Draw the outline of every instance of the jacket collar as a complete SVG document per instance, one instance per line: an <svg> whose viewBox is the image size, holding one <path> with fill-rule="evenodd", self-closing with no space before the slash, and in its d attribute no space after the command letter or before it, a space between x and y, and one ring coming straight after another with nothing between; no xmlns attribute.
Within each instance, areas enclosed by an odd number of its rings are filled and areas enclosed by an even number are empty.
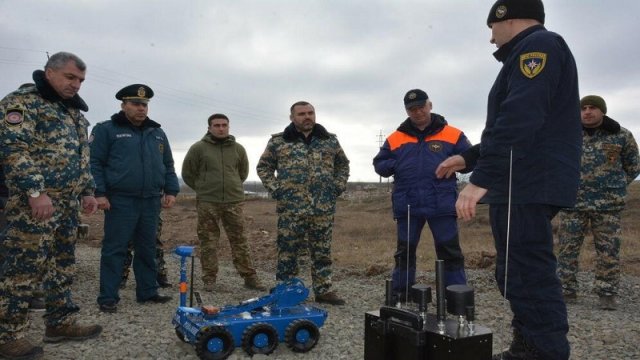
<svg viewBox="0 0 640 360"><path fill-rule="evenodd" d="M299 138L300 138L304 141L306 137L302 133L296 130L295 126L292 122L290 125L285 128L283 136L284 140L288 142L292 142ZM310 135L310 138L317 137L323 139L329 138L329 134L327 130L320 124L316 123Z"/></svg>
<svg viewBox="0 0 640 360"><path fill-rule="evenodd" d="M81 110L85 112L88 111L88 106L84 101L78 94L74 95L71 99L62 99L58 94L51 86L46 79L45 72L42 70L34 70L32 77L35 83L37 89L41 96L45 99L52 102L61 102L64 106L74 108Z"/></svg>
<svg viewBox="0 0 640 360"><path fill-rule="evenodd" d="M616 134L620 132L621 128L620 124L616 121L605 115L601 124L601 125L596 128L583 128L589 135L593 135L594 134L596 130L600 129L611 134Z"/></svg>
<svg viewBox="0 0 640 360"><path fill-rule="evenodd" d="M111 120L115 123L120 126L134 126L127 118L123 111L121 111L111 116ZM147 117L142 123L141 128L161 128L160 124L154 121Z"/></svg>
<svg viewBox="0 0 640 360"><path fill-rule="evenodd" d="M496 51L493 54L496 59L501 62L504 62L508 57L515 46L526 37L535 32L545 30L547 29L542 25L534 25L522 31L513 38L508 42L502 46Z"/></svg>
<svg viewBox="0 0 640 360"><path fill-rule="evenodd" d="M439 114L435 113L431 113L431 123L424 130L420 130L413 125L410 118L407 118L397 129L398 131L417 137L425 137L425 136L437 133L448 123L443 116Z"/></svg>
<svg viewBox="0 0 640 360"><path fill-rule="evenodd" d="M222 139L214 137L211 133L207 132L203 137L201 140L209 143L218 144L222 144L226 143L235 142L235 137L232 135L230 135L226 138Z"/></svg>

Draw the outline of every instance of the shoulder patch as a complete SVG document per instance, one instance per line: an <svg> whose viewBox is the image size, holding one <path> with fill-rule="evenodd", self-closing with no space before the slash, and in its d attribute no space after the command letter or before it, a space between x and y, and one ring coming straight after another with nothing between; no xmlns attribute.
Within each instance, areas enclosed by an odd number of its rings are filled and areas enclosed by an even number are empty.
<svg viewBox="0 0 640 360"><path fill-rule="evenodd" d="M284 133L285 132L278 132L280 133L276 133L271 135L273 138L278 137L282 137Z"/></svg>
<svg viewBox="0 0 640 360"><path fill-rule="evenodd" d="M543 70L546 64L547 54L540 52L531 52L529 53L521 54L519 63L520 69L524 76L531 79L535 77L540 74Z"/></svg>
<svg viewBox="0 0 640 360"><path fill-rule="evenodd" d="M7 124L12 125L12 126L21 124L24 120L24 109L15 107L11 107L13 108L7 108L6 112L5 113L5 119L4 119Z"/></svg>

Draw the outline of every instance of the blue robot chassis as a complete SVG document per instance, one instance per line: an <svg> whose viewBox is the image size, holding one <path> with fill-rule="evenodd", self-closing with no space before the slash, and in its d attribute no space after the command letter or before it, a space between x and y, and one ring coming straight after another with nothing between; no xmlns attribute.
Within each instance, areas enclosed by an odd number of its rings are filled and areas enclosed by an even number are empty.
<svg viewBox="0 0 640 360"><path fill-rule="evenodd" d="M293 352L309 352L317 343L320 336L319 329L324 323L328 315L325 310L308 305L302 304L308 297L309 291L299 279L293 279L273 287L268 295L243 301L236 305L226 305L221 307L209 306L196 307L187 306L187 258L192 257L194 246L179 246L175 252L181 257L180 304L172 321L176 334L180 340L194 345L199 359L212 360L225 359L230 356L236 347L242 347L249 355L260 354L270 354L275 350L280 342L284 342ZM193 289L191 289L191 302L193 302ZM193 260L191 277L193 278Z"/></svg>

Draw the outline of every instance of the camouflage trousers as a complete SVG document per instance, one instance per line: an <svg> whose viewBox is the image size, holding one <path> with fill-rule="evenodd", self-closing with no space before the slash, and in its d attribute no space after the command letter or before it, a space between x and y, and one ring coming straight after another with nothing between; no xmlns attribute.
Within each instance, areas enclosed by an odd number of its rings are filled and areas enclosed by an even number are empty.
<svg viewBox="0 0 640 360"><path fill-rule="evenodd" d="M168 274L167 275L166 263L164 257L163 243L161 239L162 231L163 220L161 216L158 219L158 225L156 239L156 255L157 275L158 279L162 278L166 279ZM133 253L134 249L133 238L128 245L127 255L125 259L124 267L123 268L122 283L126 282L130 274L130 271L133 260Z"/></svg>
<svg viewBox="0 0 640 360"><path fill-rule="evenodd" d="M294 214L279 214L277 242L278 258L276 280L283 281L299 275L299 265L298 258L308 250L311 262L312 287L315 294L319 295L329 292L332 285L332 265L331 252L332 232L334 215L318 215L306 217L301 217Z"/></svg>
<svg viewBox="0 0 640 360"><path fill-rule="evenodd" d="M216 282L219 265L218 260L218 251L220 235L220 224L222 225L229 241L231 249L233 263L238 273L244 278L256 275L256 271L253 266L244 227L243 202L229 204L198 201L197 206L198 219L197 232L200 243L200 256L204 284L211 284Z"/></svg>
<svg viewBox="0 0 640 360"><path fill-rule="evenodd" d="M44 316L46 325L57 326L72 323L74 314L79 311L79 307L75 305L71 299L71 288L75 271L75 250L77 227L79 220L79 205L77 200L61 199L51 196L55 210L54 215L46 221L35 221L31 216L31 210L24 195L10 197L6 210L7 225L4 239L0 244L0 253L5 254L0 266L0 343L22 338L29 324L28 307L33 294L43 288L45 293L46 311Z"/></svg>
<svg viewBox="0 0 640 360"><path fill-rule="evenodd" d="M596 253L595 292L601 295L615 295L618 291L620 276L619 256L621 243L620 211L561 211L560 216L558 270L558 274L565 292L575 292L578 286L576 276L578 271L580 250L589 228L593 235Z"/></svg>

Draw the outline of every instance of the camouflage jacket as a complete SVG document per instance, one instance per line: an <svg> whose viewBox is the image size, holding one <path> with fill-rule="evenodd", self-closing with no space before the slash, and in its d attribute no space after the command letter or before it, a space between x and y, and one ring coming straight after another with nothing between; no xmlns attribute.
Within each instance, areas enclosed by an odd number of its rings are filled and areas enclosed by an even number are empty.
<svg viewBox="0 0 640 360"><path fill-rule="evenodd" d="M631 133L626 129L621 127L616 121L605 116L603 124L595 130L583 130L583 147L580 183L577 202L574 209L580 211L617 211L624 209L627 185L633 181L640 173L640 160L638 146Z"/></svg>
<svg viewBox="0 0 640 360"><path fill-rule="evenodd" d="M95 187L89 166L88 128L89 123L80 111L88 111L86 103L77 95L70 99L62 100L45 79L43 71L38 70L34 72L35 85L22 87L8 95L0 101L0 157L4 166L7 186L12 194L25 194L24 202L28 193L38 191L45 191L51 196L59 195L76 199L80 195L92 195Z"/></svg>
<svg viewBox="0 0 640 360"><path fill-rule="evenodd" d="M257 165L257 172L264 186L277 201L277 213L282 214L295 214L299 216L333 214L335 210L336 198L345 191L349 173L349 162L335 135L327 132L325 128L317 123L312 132L310 141L306 141L291 123L284 132L272 135Z"/></svg>

